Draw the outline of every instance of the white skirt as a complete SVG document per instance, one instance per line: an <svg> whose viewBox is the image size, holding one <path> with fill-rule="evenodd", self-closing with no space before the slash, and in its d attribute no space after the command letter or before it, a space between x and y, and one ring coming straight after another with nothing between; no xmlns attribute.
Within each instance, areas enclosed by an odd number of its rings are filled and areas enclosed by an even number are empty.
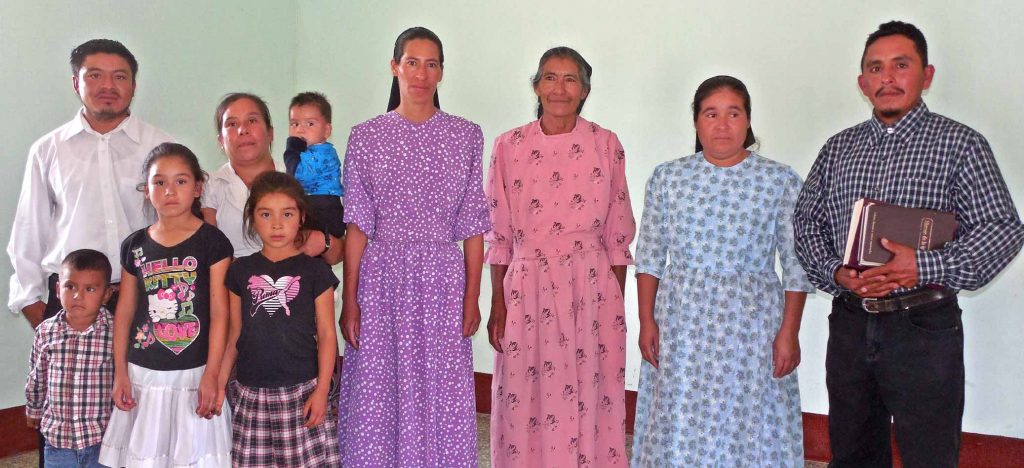
<svg viewBox="0 0 1024 468"><path fill-rule="evenodd" d="M187 370L159 371L129 364L128 370L137 407L127 412L114 408L103 438L99 459L100 464L113 467L146 468L181 467L231 467L231 414L227 403L223 405L221 415L208 420L200 417L195 412L198 402L197 391L205 366Z"/></svg>

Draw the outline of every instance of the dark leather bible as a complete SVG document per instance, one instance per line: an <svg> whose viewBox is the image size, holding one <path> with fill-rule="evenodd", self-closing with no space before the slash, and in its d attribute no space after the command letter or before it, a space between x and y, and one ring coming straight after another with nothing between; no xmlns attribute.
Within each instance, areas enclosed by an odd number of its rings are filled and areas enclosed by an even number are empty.
<svg viewBox="0 0 1024 468"><path fill-rule="evenodd" d="M885 238L921 250L930 250L942 247L945 243L953 240L958 224L954 213L934 210L911 208L890 204L876 200L861 199L854 203L843 263L846 267L861 270L885 264L892 258L892 253L882 247L881 239Z"/></svg>

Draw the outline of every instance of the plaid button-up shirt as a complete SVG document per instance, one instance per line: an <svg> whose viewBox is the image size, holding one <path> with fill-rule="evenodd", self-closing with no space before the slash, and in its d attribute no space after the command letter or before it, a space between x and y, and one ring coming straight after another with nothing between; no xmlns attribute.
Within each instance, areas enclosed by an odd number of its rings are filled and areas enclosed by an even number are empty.
<svg viewBox="0 0 1024 468"><path fill-rule="evenodd" d="M986 284L1013 259L1024 242L1024 229L989 145L983 136L969 127L929 111L923 101L894 125L887 128L877 117L841 132L825 143L808 175L797 203L794 218L797 254L811 281L819 288L835 296L843 290L835 283L834 274L841 264L854 202L862 197L904 206L955 212L959 226L954 240L941 249L916 252L920 285L933 284L952 288L974 290Z"/></svg>
<svg viewBox="0 0 1024 468"><path fill-rule="evenodd" d="M113 317L105 308L101 308L93 325L83 332L71 328L66 319L66 313L63 309L55 316L41 323L36 331L31 358L31 369L25 386L26 404L26 417L41 418L40 430L48 442L54 447L68 449L80 449L100 443L112 411L112 391L114 371L112 352Z"/></svg>

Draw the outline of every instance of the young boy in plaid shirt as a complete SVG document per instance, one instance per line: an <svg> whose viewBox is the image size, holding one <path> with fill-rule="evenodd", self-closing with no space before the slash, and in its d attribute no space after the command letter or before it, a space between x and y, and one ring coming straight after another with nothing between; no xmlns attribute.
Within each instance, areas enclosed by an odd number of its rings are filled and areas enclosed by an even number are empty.
<svg viewBox="0 0 1024 468"><path fill-rule="evenodd" d="M97 461L102 437L112 411L111 396L114 372L112 354L113 317L103 305L110 297L111 264L103 253L88 248L71 252L62 263L59 276L58 291L62 310L40 324L36 331L31 358L31 368L25 387L27 425L39 429L44 437L44 460L47 467L81 466L86 467L100 466Z"/></svg>

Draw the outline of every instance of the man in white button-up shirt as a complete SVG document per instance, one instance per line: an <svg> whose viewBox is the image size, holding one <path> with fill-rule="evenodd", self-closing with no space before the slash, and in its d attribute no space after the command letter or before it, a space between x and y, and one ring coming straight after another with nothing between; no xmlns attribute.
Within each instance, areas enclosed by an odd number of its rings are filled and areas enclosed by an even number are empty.
<svg viewBox="0 0 1024 468"><path fill-rule="evenodd" d="M67 253L87 247L103 252L115 266L112 282L119 283L119 249L121 241L131 233L148 225L150 217L143 208L143 196L136 187L146 179L142 173L142 164L149 151L158 144L174 140L171 136L131 115L130 106L135 90L138 65L130 51L117 41L96 38L79 46L71 52L72 84L83 105L72 120L40 138L31 147L7 251L14 270L10 283L9 306L14 313L21 311L33 327L60 309L59 301L54 301L52 275L59 271L60 263Z"/></svg>

